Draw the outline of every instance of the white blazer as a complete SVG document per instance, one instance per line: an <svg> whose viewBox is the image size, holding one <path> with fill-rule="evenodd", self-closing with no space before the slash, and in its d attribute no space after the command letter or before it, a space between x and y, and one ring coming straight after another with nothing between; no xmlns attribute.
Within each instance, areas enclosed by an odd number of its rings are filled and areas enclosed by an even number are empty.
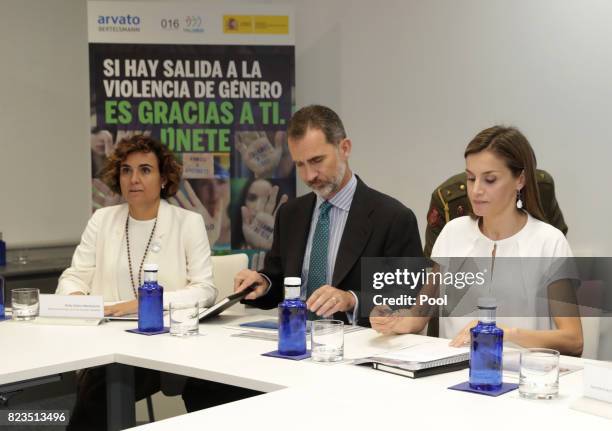
<svg viewBox="0 0 612 431"><path fill-rule="evenodd" d="M214 288L210 248L202 216L196 213L171 205L162 199L159 207L156 230L145 262L159 264L158 281L164 288L164 309L172 301L202 301L205 307L213 305L218 291ZM119 301L118 278L117 270L120 259L128 259L120 254L121 245L125 235L125 223L128 216L128 204L121 204L100 209L92 215L82 236L81 241L73 256L71 265L60 277L56 293L66 295L75 292L103 296L105 302Z"/></svg>

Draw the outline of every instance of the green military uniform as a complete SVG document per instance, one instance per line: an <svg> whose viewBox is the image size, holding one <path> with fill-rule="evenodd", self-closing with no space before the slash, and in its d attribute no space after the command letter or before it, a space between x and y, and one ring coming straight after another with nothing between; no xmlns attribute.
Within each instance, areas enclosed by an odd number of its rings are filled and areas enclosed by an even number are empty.
<svg viewBox="0 0 612 431"><path fill-rule="evenodd" d="M467 176L465 172L450 178L436 188L432 194L429 210L427 216L426 240L424 254L429 257L437 237L446 223L455 218L470 214L472 209L467 194ZM546 172L538 169L536 173L542 206L548 222L566 234L568 230L555 196L553 177Z"/></svg>

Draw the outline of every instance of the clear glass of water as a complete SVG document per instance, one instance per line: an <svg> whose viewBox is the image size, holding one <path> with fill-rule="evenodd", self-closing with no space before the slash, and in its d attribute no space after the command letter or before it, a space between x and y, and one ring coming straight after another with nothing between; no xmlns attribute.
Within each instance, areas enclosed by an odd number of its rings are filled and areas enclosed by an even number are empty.
<svg viewBox="0 0 612 431"><path fill-rule="evenodd" d="M30 250L27 248L20 248L22 249L18 249L12 253L11 263L22 265L28 264L30 262L29 253Z"/></svg>
<svg viewBox="0 0 612 431"><path fill-rule="evenodd" d="M520 359L519 393L521 397L531 399L552 399L558 396L559 382L559 359L560 353L555 350L540 348L530 348L521 352Z"/></svg>
<svg viewBox="0 0 612 431"><path fill-rule="evenodd" d="M344 348L344 331L343 327L344 323L339 320L324 319L311 322L311 357L313 361L322 362L337 362L343 360Z"/></svg>
<svg viewBox="0 0 612 431"><path fill-rule="evenodd" d="M5 318L5 312L4 291L4 279L1 275L0 278L0 320L4 320Z"/></svg>
<svg viewBox="0 0 612 431"><path fill-rule="evenodd" d="M33 288L21 288L11 290L12 306L12 318L15 320L21 320L23 321L35 319L38 315L39 311L39 289Z"/></svg>
<svg viewBox="0 0 612 431"><path fill-rule="evenodd" d="M184 336L199 335L199 303L197 302L173 302L169 304L170 334L176 336Z"/></svg>

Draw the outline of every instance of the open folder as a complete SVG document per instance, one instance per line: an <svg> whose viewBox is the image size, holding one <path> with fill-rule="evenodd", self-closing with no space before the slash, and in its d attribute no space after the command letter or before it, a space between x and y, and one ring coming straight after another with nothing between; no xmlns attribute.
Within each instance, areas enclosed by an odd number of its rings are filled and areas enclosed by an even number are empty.
<svg viewBox="0 0 612 431"><path fill-rule="evenodd" d="M199 315L199 321L202 322L207 319L218 315L240 301L251 292L256 288L256 284L252 284L243 290L228 296L209 308L202 310Z"/></svg>
<svg viewBox="0 0 612 431"><path fill-rule="evenodd" d="M414 378L460 370L469 367L469 348L457 348L449 346L447 341L425 341L420 343L397 350L374 356L356 360L354 364L361 365L370 365L375 369L412 378Z"/></svg>

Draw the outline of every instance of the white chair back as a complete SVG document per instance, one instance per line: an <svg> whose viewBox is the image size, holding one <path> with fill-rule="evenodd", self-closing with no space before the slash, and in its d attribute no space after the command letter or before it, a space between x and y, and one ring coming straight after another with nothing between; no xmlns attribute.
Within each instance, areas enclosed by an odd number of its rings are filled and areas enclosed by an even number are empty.
<svg viewBox="0 0 612 431"><path fill-rule="evenodd" d="M581 357L591 359L597 359L599 351L599 345L601 317L587 316L581 316L581 320L583 335L583 351Z"/></svg>
<svg viewBox="0 0 612 431"><path fill-rule="evenodd" d="M237 254L219 256L212 256L212 260L214 283L218 291L217 302L233 293L233 289L234 277L239 271L248 268L248 256L243 253Z"/></svg>
<svg viewBox="0 0 612 431"><path fill-rule="evenodd" d="M593 305L602 304L604 297L604 288L603 283L599 280L583 280L577 292L577 296L582 327L583 335L583 352L581 356L584 358L597 359L599 351L599 345L601 329L601 318L602 310L599 308L592 308Z"/></svg>

